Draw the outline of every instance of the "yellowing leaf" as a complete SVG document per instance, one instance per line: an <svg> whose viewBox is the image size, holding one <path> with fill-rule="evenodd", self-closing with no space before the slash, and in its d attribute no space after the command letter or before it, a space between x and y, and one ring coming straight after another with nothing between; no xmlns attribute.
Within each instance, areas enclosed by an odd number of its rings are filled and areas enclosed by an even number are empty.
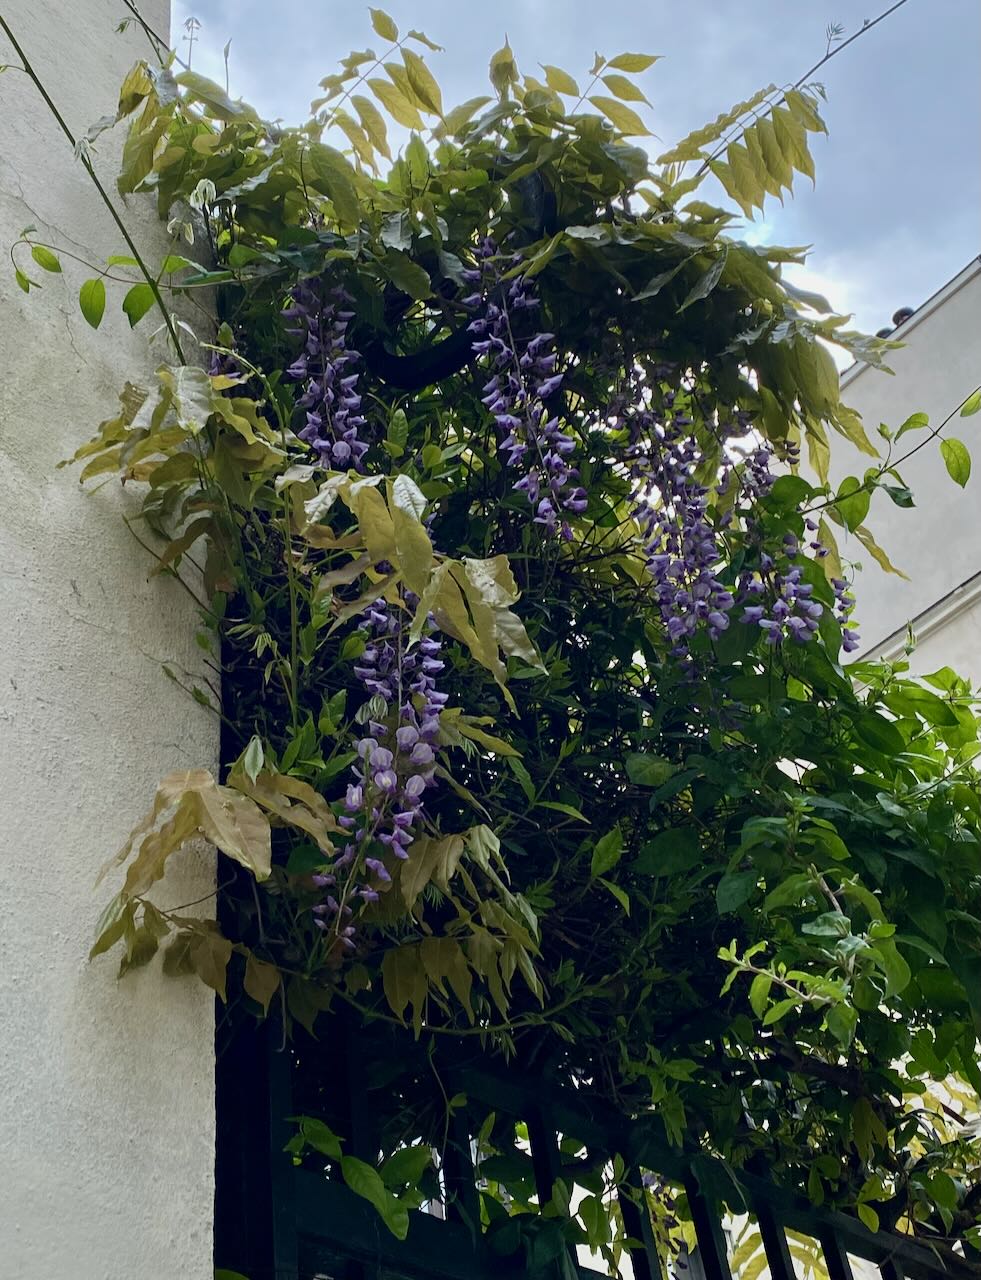
<svg viewBox="0 0 981 1280"><path fill-rule="evenodd" d="M344 496L357 520L368 551L373 563L394 560L397 555L394 524L382 496L373 485L355 483Z"/></svg>
<svg viewBox="0 0 981 1280"><path fill-rule="evenodd" d="M465 956L458 942L453 937L426 937L420 945L420 955L427 978L441 994L446 995L445 981L449 984L472 1024L475 1018L470 998L472 986L472 975Z"/></svg>
<svg viewBox="0 0 981 1280"><path fill-rule="evenodd" d="M555 92L576 97L579 97L579 88L573 77L561 68L543 63L542 68L545 74L547 86Z"/></svg>
<svg viewBox="0 0 981 1280"><path fill-rule="evenodd" d="M908 576L893 565L885 551L878 545L870 531L864 525L855 530L856 535L877 562L885 571L896 575L908 581Z"/></svg>
<svg viewBox="0 0 981 1280"><path fill-rule="evenodd" d="M641 117L637 113L614 98L610 98L603 95L594 95L589 98L590 102L600 110L623 136L650 136L650 132Z"/></svg>
<svg viewBox="0 0 981 1280"><path fill-rule="evenodd" d="M429 582L433 561L433 550L428 534L416 516L397 505L392 507L391 518L393 523L396 552L396 562L409 589L421 597Z"/></svg>
<svg viewBox="0 0 981 1280"><path fill-rule="evenodd" d="M520 594L506 555L499 555L491 558L480 560L466 557L463 562L468 580L487 602L495 606L506 606L516 602Z"/></svg>
<svg viewBox="0 0 981 1280"><path fill-rule="evenodd" d="M275 966L261 961L251 951L247 958L244 982L244 989L249 996L262 1006L264 1015L268 1013L269 1005L280 984L280 972Z"/></svg>
<svg viewBox="0 0 981 1280"><path fill-rule="evenodd" d="M521 753L512 746L494 735L488 733L473 724L471 720L466 717L460 717L455 726L461 735L474 741L497 755L520 758Z"/></svg>
<svg viewBox="0 0 981 1280"><path fill-rule="evenodd" d="M162 366L157 371L158 380L168 394L175 414L180 425L193 434L199 433L205 426L213 410L213 390L207 371L195 366Z"/></svg>
<svg viewBox="0 0 981 1280"><path fill-rule="evenodd" d="M442 100L438 84L422 58L412 50L403 49L402 55L409 82L417 98L433 114L442 116Z"/></svg>
<svg viewBox="0 0 981 1280"><path fill-rule="evenodd" d="M615 97L623 101L638 101L650 105L649 101L637 85L623 75L615 74L609 74L602 77L603 84L613 93Z"/></svg>
<svg viewBox="0 0 981 1280"><path fill-rule="evenodd" d="M357 113L362 126L373 147L381 154L390 159L391 155L387 139L387 131L384 118L370 99L363 95L353 95L351 102Z"/></svg>
<svg viewBox="0 0 981 1280"><path fill-rule="evenodd" d="M428 994L428 985L419 950L418 944L404 944L386 951L382 963L382 977L384 994L395 1016L402 1020L409 1005L413 1007L413 1022L417 1032L421 1029L422 1018Z"/></svg>
<svg viewBox="0 0 981 1280"><path fill-rule="evenodd" d="M659 59L661 55L651 55L627 52L619 54L606 64L610 69L632 73L637 73L645 71Z"/></svg>
<svg viewBox="0 0 981 1280"><path fill-rule="evenodd" d="M167 858L195 836L203 836L227 855L250 869L258 880L268 878L271 868L271 841L268 821L254 803L230 787L219 786L207 770L190 770L170 774L160 782L151 812L134 830L121 850L103 871L132 857L123 890L130 897L141 896L163 875Z"/></svg>
<svg viewBox="0 0 981 1280"><path fill-rule="evenodd" d="M418 521L422 521L427 505L427 499L417 484L409 476L400 474L394 478L391 487L390 507L399 508L410 514Z"/></svg>
<svg viewBox="0 0 981 1280"><path fill-rule="evenodd" d="M415 105L393 84L380 78L374 78L367 81L368 86L396 122L410 129L420 129L424 127L424 123Z"/></svg>
<svg viewBox="0 0 981 1280"><path fill-rule="evenodd" d="M223 1002L226 1000L226 985L227 967L233 951L232 943L219 933L216 925L192 934L189 944L189 958L191 967L204 982L216 992ZM207 924L212 922L201 922Z"/></svg>
<svg viewBox="0 0 981 1280"><path fill-rule="evenodd" d="M518 70L511 47L507 41L504 46L492 55L489 65L489 77L494 87L503 98L506 94L509 86L516 82L518 77Z"/></svg>
<svg viewBox="0 0 981 1280"><path fill-rule="evenodd" d="M389 15L379 8L369 8L369 12L373 29L382 39L396 42L399 37L398 27Z"/></svg>
<svg viewBox="0 0 981 1280"><path fill-rule="evenodd" d="M453 136L461 132L465 126L480 109L491 101L490 97L482 96L470 99L454 108L446 115L436 131L437 136Z"/></svg>
<svg viewBox="0 0 981 1280"><path fill-rule="evenodd" d="M843 579L843 569L836 539L826 519L822 516L818 524L817 538L827 550L828 554L821 560L827 579Z"/></svg>
<svg viewBox="0 0 981 1280"><path fill-rule="evenodd" d="M130 114L155 90L145 61L140 60L128 72L120 88L117 110L117 121Z"/></svg>

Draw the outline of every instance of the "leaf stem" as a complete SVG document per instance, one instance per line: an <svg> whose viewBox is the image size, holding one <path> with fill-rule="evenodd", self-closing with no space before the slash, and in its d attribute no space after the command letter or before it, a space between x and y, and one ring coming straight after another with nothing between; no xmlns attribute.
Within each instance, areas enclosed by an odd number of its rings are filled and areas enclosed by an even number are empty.
<svg viewBox="0 0 981 1280"><path fill-rule="evenodd" d="M166 306L154 276L147 266L136 244L96 172L89 157L82 152L79 157L91 180L132 254L164 318L165 324L176 354L181 363L185 364L185 357L171 316ZM22 63L22 68L31 79L60 128L75 150L77 146L77 140L4 17L0 13L0 25Z"/></svg>

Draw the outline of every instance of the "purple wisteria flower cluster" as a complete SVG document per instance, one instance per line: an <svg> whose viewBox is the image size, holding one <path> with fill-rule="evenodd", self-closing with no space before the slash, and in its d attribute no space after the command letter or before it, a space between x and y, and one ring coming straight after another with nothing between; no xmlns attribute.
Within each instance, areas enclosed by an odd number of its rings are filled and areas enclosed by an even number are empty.
<svg viewBox="0 0 981 1280"><path fill-rule="evenodd" d="M860 647L860 640L859 631L848 624L855 607L855 598L845 580L833 578L831 584L835 598L835 615L842 629L842 647L846 654L854 652Z"/></svg>
<svg viewBox="0 0 981 1280"><path fill-rule="evenodd" d="M407 859L424 813L424 794L435 782L436 747L440 728L440 716L449 696L437 689L437 677L444 667L432 619L427 621L427 631L413 646L409 644L404 612L379 599L366 610L362 625L368 643L353 670L369 696L367 731L357 744L358 763L353 767L354 780L348 785L340 824L349 834L349 841L327 874L313 877L318 887L336 889L339 873L347 872L348 887L340 903L333 892L314 908L316 923L325 930L336 919L339 935L346 945L353 948L354 928L347 921L352 912L346 900L354 896L369 902L379 899L372 882L387 883L391 878L382 856L386 850L399 859ZM418 602L407 593L406 604L412 607Z"/></svg>
<svg viewBox="0 0 981 1280"><path fill-rule="evenodd" d="M576 441L562 429L558 418L546 403L562 386L565 374L558 370L553 334L538 331L528 338L519 338L515 332L526 315L541 305L531 282L520 275L507 282L500 277L520 259L499 257L496 243L487 237L478 250L482 268L469 273L471 283L480 285L480 290L464 300L471 308L483 304L482 314L468 326L475 337L472 347L492 375L482 388L482 399L498 427L498 450L508 466L523 472L512 488L525 494L534 512L533 520L549 533L559 532L571 539L571 530L562 513L580 513L587 508L587 492L578 484L579 473L570 461Z"/></svg>
<svg viewBox="0 0 981 1280"><path fill-rule="evenodd" d="M689 429L693 421L670 389L661 396L661 408L625 409L623 392L612 419L628 429L628 443L624 456L633 485L631 496L659 609L675 657L690 658L690 643L701 627L715 640L730 627L732 617L761 629L769 646L777 647L788 640L804 645L817 633L824 609L797 563L803 552L798 536L788 531L774 555L760 548L757 563L741 571L732 590L720 578L729 558L722 538L733 522L732 505L715 521L710 513L713 490L695 478L704 470L705 454ZM753 501L769 494L777 478L772 469L774 450L760 443L737 459L727 450L731 440L747 434L752 426L749 416L738 411L732 422L719 429L725 451L714 488L719 497L737 485L740 498ZM833 580L836 618L844 628L855 604L844 582ZM857 632L843 628L843 649L852 653L858 646ZM779 460L792 464L798 460L797 448L789 443ZM809 544L817 559L825 557L829 550L814 536ZM814 535L818 525L807 518L805 528Z"/></svg>
<svg viewBox="0 0 981 1280"><path fill-rule="evenodd" d="M634 515L641 529L648 568L654 582L655 598L676 657L688 656L690 641L702 623L714 639L730 626L729 614L736 600L718 576L725 562L719 532L709 517L709 489L694 478L703 454L689 430L693 420L681 410L674 411L674 394L669 392L664 399L670 418L644 408L629 417L630 443L625 451L633 486Z"/></svg>
<svg viewBox="0 0 981 1280"><path fill-rule="evenodd" d="M740 620L761 627L768 645L776 647L788 638L798 643L806 643L817 631L825 607L813 599L813 585L802 581L802 571L797 565L777 572L773 557L764 552L760 558L760 573L745 573L739 580L739 597L744 606ZM796 536L789 533L784 536L783 551L788 560L794 560L800 551Z"/></svg>
<svg viewBox="0 0 981 1280"><path fill-rule="evenodd" d="M359 353L347 347L346 332L354 313L346 307L352 300L339 286L324 294L318 281L308 280L299 283L291 293L291 305L281 313L290 326L287 332L304 340L303 349L286 372L290 378L305 383L297 404L305 413L306 422L297 435L316 451L324 466L363 471L363 459L369 445L363 438L366 424L357 387L359 374L350 370L360 357Z"/></svg>

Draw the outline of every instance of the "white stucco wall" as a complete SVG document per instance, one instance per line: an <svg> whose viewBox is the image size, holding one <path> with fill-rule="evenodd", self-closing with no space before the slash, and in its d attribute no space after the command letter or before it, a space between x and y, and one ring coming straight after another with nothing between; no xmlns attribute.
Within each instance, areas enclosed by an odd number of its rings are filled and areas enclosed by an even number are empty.
<svg viewBox="0 0 981 1280"><path fill-rule="evenodd" d="M936 441L930 442L899 469L917 504L913 510L898 509L884 493L874 494L867 523L896 566L908 574L909 582L883 572L854 538L839 534L842 552L864 566L856 581L857 607L864 652L896 652L894 637L913 621L920 641L913 663L915 671L928 671L947 663L981 685L981 580L971 581L981 574L981 414L965 419L954 417L944 433L964 440L973 455L974 473L963 491L949 479ZM870 438L882 446L876 430L881 421L894 430L913 412L924 411L936 426L981 382L981 259L976 259L933 298L923 303L894 336L907 345L888 356L894 377L860 365L842 375L842 398L861 413ZM849 474L861 476L872 461L836 440L835 482ZM925 437L925 432L910 432L897 443L899 456Z"/></svg>
<svg viewBox="0 0 981 1280"><path fill-rule="evenodd" d="M166 979L155 964L117 983L114 958L86 961L95 921L113 886L92 887L97 871L149 805L157 778L175 768L215 764L216 719L182 695L160 670L163 662L200 671L191 603L175 584L147 576L149 563L119 518L134 500L113 480L94 492L81 490L76 472L54 469L112 411L124 378L146 376L166 352L146 349L150 322L131 334L114 291L98 335L77 314L77 287L92 272L65 259L65 276L44 275L44 291L25 297L4 265L0 270L0 1055L0 1275L9 1280L207 1280L212 1274L213 1160L213 1001L195 979ZM79 163L25 75L10 70L0 77L0 257L26 225L83 257L124 250ZM124 71L150 48L138 30L114 33L124 9L112 0L3 0L2 11L75 131L113 110ZM191 858L161 889L160 902L175 905L209 894L215 881L210 857ZM131 198L129 220L154 257L164 251L166 233L144 201ZM121 138L102 138L99 165L111 189ZM141 8L158 30L168 31L167 0L141 0ZM14 60L0 33L0 63Z"/></svg>

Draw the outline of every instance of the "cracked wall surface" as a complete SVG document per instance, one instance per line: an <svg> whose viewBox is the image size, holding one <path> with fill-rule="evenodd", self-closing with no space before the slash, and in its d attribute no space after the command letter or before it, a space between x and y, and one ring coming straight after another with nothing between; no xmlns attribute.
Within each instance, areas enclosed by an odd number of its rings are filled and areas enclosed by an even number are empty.
<svg viewBox="0 0 981 1280"><path fill-rule="evenodd" d="M114 956L86 960L95 921L116 884L93 885L97 872L149 806L157 779L173 769L216 765L218 723L165 676L163 662L201 677L192 603L175 583L147 576L151 563L122 523L136 499L113 479L80 488L76 470L55 469L113 410L124 379L145 380L168 355L160 337L148 346L152 315L133 334L119 307L125 286L109 284L106 316L98 334L78 314L77 289L94 271L65 257L63 276L29 271L45 287L27 297L16 287L10 266L0 266L0 1020L0 1275L11 1280L210 1280L213 1203L213 1000L197 980L164 978L158 961L118 983ZM0 237L3 259L24 226L36 224L39 237L93 262L126 249L72 150L26 76L11 70L0 76ZM151 55L149 44L135 26L116 34L123 7L113 0L3 0L2 11L74 132L114 111L119 82L136 58ZM191 902L214 889L213 859L204 853L183 857L157 895L163 906ZM148 200L128 196L124 217L152 258L167 252L167 236ZM101 137L96 164L112 193L123 131ZM168 31L167 0L147 0L141 10L158 31ZM0 32L0 63L15 61Z"/></svg>

